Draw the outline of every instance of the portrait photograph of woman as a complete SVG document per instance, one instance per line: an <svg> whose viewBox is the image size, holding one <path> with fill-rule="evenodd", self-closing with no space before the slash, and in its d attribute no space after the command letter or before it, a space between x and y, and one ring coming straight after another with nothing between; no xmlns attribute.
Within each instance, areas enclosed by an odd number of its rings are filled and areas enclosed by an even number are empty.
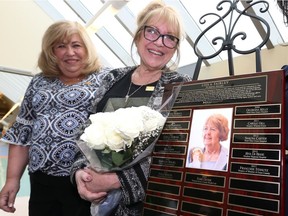
<svg viewBox="0 0 288 216"><path fill-rule="evenodd" d="M215 109L202 109L194 110L193 115L191 128L190 132L186 163L186 167L191 168L205 169L212 170L227 171L228 165L230 145L231 130L232 124L232 120L233 108L219 108Z"/></svg>

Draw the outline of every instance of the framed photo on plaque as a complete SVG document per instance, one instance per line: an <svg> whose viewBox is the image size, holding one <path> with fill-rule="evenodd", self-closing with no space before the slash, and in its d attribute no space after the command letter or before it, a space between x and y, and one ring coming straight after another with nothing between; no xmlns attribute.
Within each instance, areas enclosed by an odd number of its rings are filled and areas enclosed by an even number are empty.
<svg viewBox="0 0 288 216"><path fill-rule="evenodd" d="M153 152L144 205L143 216L205 215L210 216L248 216L265 215L274 216L284 215L285 151L285 94L285 79L283 70L266 72L189 82L183 84ZM169 84L165 88L169 91L178 84ZM164 93L164 98L169 96Z"/></svg>
<svg viewBox="0 0 288 216"><path fill-rule="evenodd" d="M198 109L194 111L194 116L192 120L191 128L189 136L188 148L188 152L186 158L186 167L203 169L227 171L227 166L229 157L230 143L230 137L232 121L233 108L218 108L216 109ZM219 151L222 154L218 154Z"/></svg>

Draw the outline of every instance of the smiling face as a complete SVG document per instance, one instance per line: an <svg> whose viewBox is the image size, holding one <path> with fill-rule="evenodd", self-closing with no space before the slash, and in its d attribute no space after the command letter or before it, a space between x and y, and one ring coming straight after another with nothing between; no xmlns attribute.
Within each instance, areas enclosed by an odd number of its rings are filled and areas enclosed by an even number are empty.
<svg viewBox="0 0 288 216"><path fill-rule="evenodd" d="M58 43L53 47L53 51L57 59L57 63L59 68L60 68L63 77L72 78L76 78L80 76L81 76L82 71L85 66L85 60L87 57L87 52L83 42L78 34L73 34L69 40Z"/></svg>
<svg viewBox="0 0 288 216"><path fill-rule="evenodd" d="M203 142L206 148L212 149L217 145L220 143L220 132L216 125L211 122L208 121L205 125L203 129Z"/></svg>
<svg viewBox="0 0 288 216"><path fill-rule="evenodd" d="M153 42L146 39L145 40L144 34L144 30L142 30L141 33L140 37L137 43L137 49L141 59L141 65L148 69L149 70L159 70L163 68L170 61L174 54L176 50L176 48L171 49L166 47L163 43L162 41L162 37L159 37L158 40L157 40ZM147 24L147 26L155 27L159 32L161 34L166 34L175 35L172 28L163 20L156 18L152 19Z"/></svg>

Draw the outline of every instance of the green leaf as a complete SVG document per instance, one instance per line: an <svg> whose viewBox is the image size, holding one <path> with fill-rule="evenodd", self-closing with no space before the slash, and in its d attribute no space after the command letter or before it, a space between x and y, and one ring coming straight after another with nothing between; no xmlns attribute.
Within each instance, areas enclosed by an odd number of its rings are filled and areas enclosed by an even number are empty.
<svg viewBox="0 0 288 216"><path fill-rule="evenodd" d="M128 149L127 151L113 152L112 153L112 160L114 164L118 167L121 167L122 166L132 158L132 151Z"/></svg>

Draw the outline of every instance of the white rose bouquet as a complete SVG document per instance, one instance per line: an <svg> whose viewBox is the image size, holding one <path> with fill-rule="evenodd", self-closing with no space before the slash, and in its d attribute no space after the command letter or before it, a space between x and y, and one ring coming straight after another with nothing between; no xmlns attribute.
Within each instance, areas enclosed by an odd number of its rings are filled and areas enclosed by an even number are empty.
<svg viewBox="0 0 288 216"><path fill-rule="evenodd" d="M89 118L91 123L84 131L80 138L83 142L79 142L78 145L91 164L92 168L99 172L106 171L110 171L122 169L128 165L131 166L131 162L144 150L151 144L151 140L159 136L162 129L165 123L166 119L161 113L146 106L142 106L138 107L121 108L113 112L104 112L93 114Z"/></svg>
<svg viewBox="0 0 288 216"><path fill-rule="evenodd" d="M133 165L143 158L150 154L155 143L165 123L166 119L161 113L146 106L139 106L141 107L120 108L113 112L102 112L90 115L90 125L86 127L78 142L78 145L88 160L91 168L98 172L106 172L119 170L127 168ZM100 204L91 204L91 212L92 216L102 216L109 215L110 211L117 205L120 200L121 196L120 190L115 190L108 193L108 195L104 202Z"/></svg>

